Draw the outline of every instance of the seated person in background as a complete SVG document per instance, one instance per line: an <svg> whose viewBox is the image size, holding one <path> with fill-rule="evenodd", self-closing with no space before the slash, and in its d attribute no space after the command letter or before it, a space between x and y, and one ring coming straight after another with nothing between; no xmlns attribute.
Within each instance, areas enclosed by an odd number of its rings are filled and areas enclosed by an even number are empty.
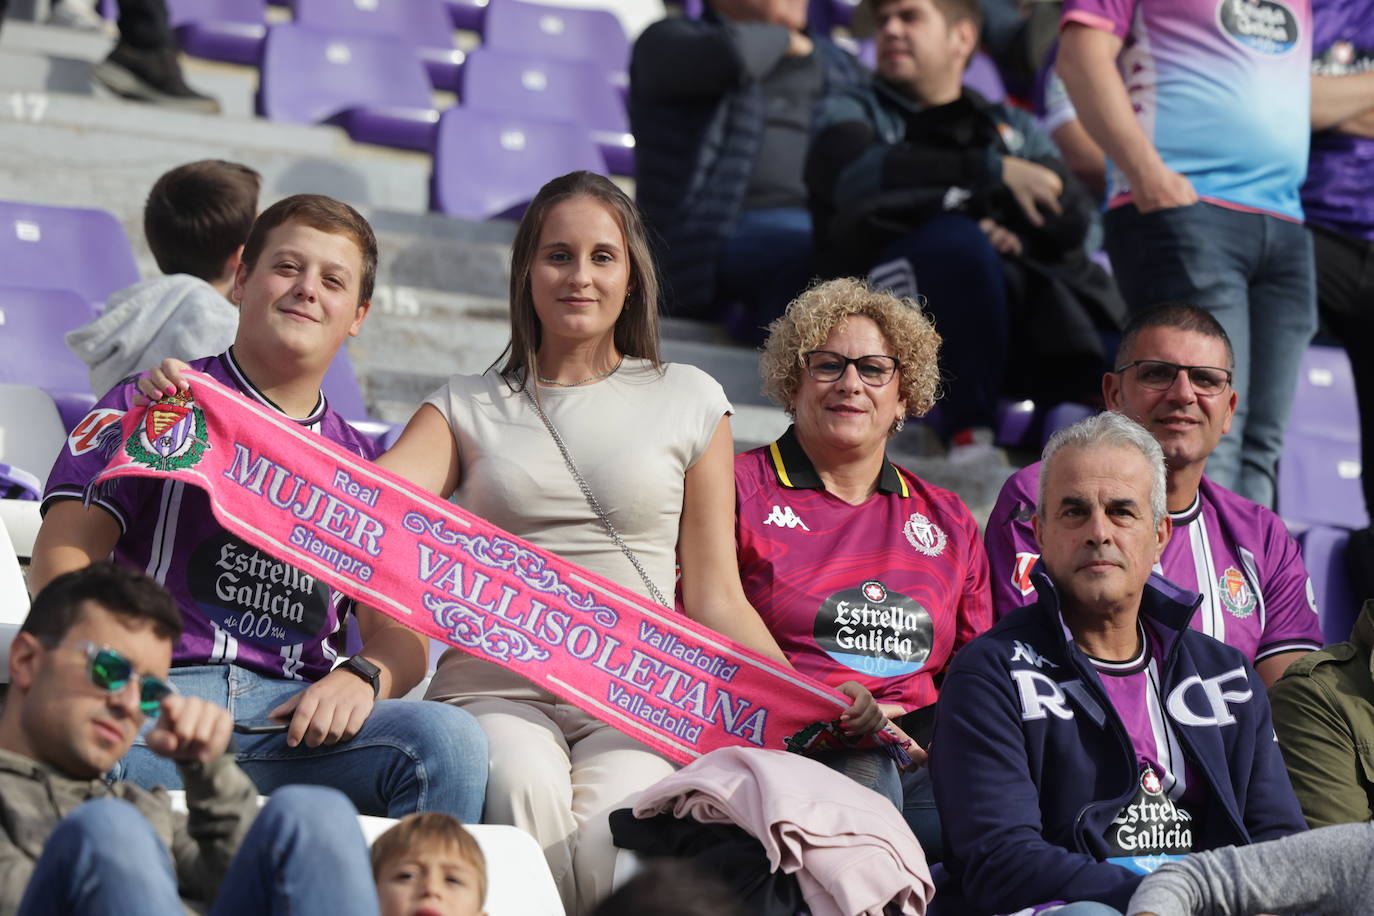
<svg viewBox="0 0 1374 916"><path fill-rule="evenodd" d="M120 914L183 915L183 900L214 904L213 914L280 913L344 916L376 913L376 895L365 874L366 850L352 805L335 790L297 786L278 791L259 814L256 789L227 752L232 724L226 709L171 690L165 680L181 624L176 605L166 591L141 572L101 562L56 578L39 593L9 652L9 693L0 721L0 911L25 916ZM184 780L189 815L173 812L166 792L101 778L128 749L148 716L157 719L146 738L151 751L175 763Z"/></svg>
<svg viewBox="0 0 1374 916"><path fill-rule="evenodd" d="M940 338L915 302L872 290L859 280L841 279L823 283L802 294L771 327L761 360L765 392L795 420L778 442L740 455L735 460L736 536L741 577L746 595L796 669L835 687L854 679L871 691L885 717L895 720L936 702L936 679L959 648L992 624L987 562L974 519L957 495L929 484L889 461L884 448L908 416L923 416L935 401ZM817 758L898 803L932 861L940 855L939 827L925 767L902 779L885 750L835 750Z"/></svg>
<svg viewBox="0 0 1374 916"><path fill-rule="evenodd" d="M380 904L379 916L483 916L487 882L485 860L481 847L460 822L448 815L430 812L409 815L376 839L371 848L371 864Z"/></svg>
<svg viewBox="0 0 1374 916"><path fill-rule="evenodd" d="M1034 529L1042 554L1037 603L1011 613L960 651L943 683L930 762L944 833L949 886L940 889L950 913L963 904L980 913L1007 913L1050 901L1092 901L1122 910L1144 872L1167 856L1282 837L1306 829L1276 744L1264 687L1239 651L1188 628L1197 597L1150 573L1170 536L1162 451L1147 431L1118 413L1106 412L1055 433L1045 448Z"/></svg>
<svg viewBox="0 0 1374 916"><path fill-rule="evenodd" d="M1275 728L1292 783L1309 825L1319 827L1374 819L1374 697L1374 670L1371 652L1374 647L1374 601L1366 601L1349 640L1314 652L1294 662L1270 690Z"/></svg>
<svg viewBox="0 0 1374 916"><path fill-rule="evenodd" d="M66 334L66 345L89 366L91 391L100 395L129 375L169 356L189 360L222 352L233 342L239 315L229 298L242 250L257 213L261 176L246 166L219 160L205 160L182 165L162 175L152 188L144 208L144 233L163 276L143 281L112 294L99 318Z"/></svg>
<svg viewBox="0 0 1374 916"><path fill-rule="evenodd" d="M712 320L721 306L737 302L747 311L732 331L751 344L762 341L761 329L777 316L812 277L812 229L802 168L819 103L861 79L861 65L829 39L805 32L808 0L713 0L703 20L672 17L650 26L635 43L630 70L629 112L636 141L636 180L638 203L653 233L665 280L665 299L670 315Z"/></svg>
<svg viewBox="0 0 1374 916"><path fill-rule="evenodd" d="M365 813L398 817L416 810L438 810L473 821L481 816L486 774L486 740L469 714L437 704L395 701L419 682L427 666L427 640L379 613L360 608L355 618L364 641L361 652L334 668L343 644L348 605L327 586L233 537L215 522L204 491L179 483L127 477L102 486L83 504L88 485L120 442L120 420L139 392L132 378L106 395L84 422L88 434L66 442L49 477L28 585L38 590L58 574L110 556L123 565L148 570L172 592L185 628L176 646L171 681L179 691L226 706L237 721L269 717L290 724L286 733L239 736L239 763L264 793L282 785L305 782L339 787ZM234 345L224 353L191 364L234 391L369 459L376 447L329 408L319 386L345 338L358 334L368 311L376 267L376 241L366 220L344 203L318 195L295 195L265 210L248 237L232 293L241 317ZM123 762L121 775L140 784L176 786L176 771L139 742Z"/></svg>
<svg viewBox="0 0 1374 916"><path fill-rule="evenodd" d="M1160 560L1161 574L1172 582L1203 596L1191 626L1240 650L1255 667L1266 685L1274 683L1293 659L1322 646L1322 638L1311 585L1297 544L1275 514L1204 477L1208 457L1230 427L1238 396L1230 384L1233 361L1229 340L1218 321L1208 312L1188 305L1168 304L1141 312L1128 323L1116 359L1116 369L1102 376L1105 405L1141 424L1158 440L1165 454L1167 506L1174 532ZM1014 474L1005 484L987 524L985 539L993 580L993 600L998 617L1034 600L1035 586L1029 574L1039 554L1031 526L1040 465L1032 465Z"/></svg>
<svg viewBox="0 0 1374 916"><path fill-rule="evenodd" d="M1252 916L1257 913L1320 913L1324 916L1367 916L1371 911L1371 891L1374 887L1374 824L1364 823L1330 827L1241 848L1229 847L1189 856L1180 861L1168 863L1142 881L1125 912L1129 916Z"/></svg>
<svg viewBox="0 0 1374 916"><path fill-rule="evenodd" d="M1051 403L1090 399L1106 357L1097 327L1118 328L1125 309L1108 277L1087 259L1083 243L1092 218L1094 203L1061 162L1054 146L1026 112L989 102L961 85L964 71L977 43L979 12L976 0L869 0L877 23L878 69L873 83L827 100L805 169L817 239L818 268L822 276L863 275L903 296L922 296L944 343L942 366L950 377L941 410L958 460L991 450L997 405L1010 359L1025 350L1056 366L1055 373L1025 371L1038 387L1028 394Z"/></svg>

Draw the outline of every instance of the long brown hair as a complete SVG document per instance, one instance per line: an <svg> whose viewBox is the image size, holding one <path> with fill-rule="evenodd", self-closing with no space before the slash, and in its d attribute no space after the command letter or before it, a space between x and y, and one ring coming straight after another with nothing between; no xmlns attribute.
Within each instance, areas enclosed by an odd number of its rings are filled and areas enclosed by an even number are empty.
<svg viewBox="0 0 1374 916"><path fill-rule="evenodd" d="M499 371L514 391L523 390L542 339L542 329L534 307L531 289L531 272L545 220L554 207L570 199L586 196L609 206L624 234L629 260L629 282L625 303L613 331L616 348L624 355L646 359L661 370L662 362L659 351L659 281L643 222L633 202L609 179L588 171L576 171L547 182L538 192L521 218L512 246L510 278L510 342L492 366L500 365Z"/></svg>

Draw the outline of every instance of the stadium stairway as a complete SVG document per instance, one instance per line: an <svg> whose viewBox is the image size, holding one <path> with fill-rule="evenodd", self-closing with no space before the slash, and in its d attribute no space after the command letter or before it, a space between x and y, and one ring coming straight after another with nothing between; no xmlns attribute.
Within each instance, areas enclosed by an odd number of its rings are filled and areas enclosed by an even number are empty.
<svg viewBox="0 0 1374 916"><path fill-rule="evenodd" d="M160 174L180 163L202 158L223 158L247 163L263 174L262 205L296 192L324 192L352 203L371 220L378 237L380 261L373 311L361 336L349 342L349 353L373 419L404 423L419 402L451 372L482 372L506 343L507 258L515 224L503 221L469 222L428 213L429 155L352 142L340 128L273 123L253 116L256 69L185 58L188 82L222 101L222 115L185 113L125 102L92 85L89 71L112 47L114 32L96 33L8 20L0 33L0 199L108 209L123 224L144 277L157 273L143 237L140 214L147 191ZM665 322L665 358L698 365L720 380L737 411L733 423L738 449L764 444L786 429L787 417L760 396L756 354L732 344L716 328L671 319ZM980 519L986 516L1009 469L995 464L951 467L937 456L923 427L911 424L893 444L894 457L931 481L961 493ZM438 93L435 104L444 108L454 100Z"/></svg>

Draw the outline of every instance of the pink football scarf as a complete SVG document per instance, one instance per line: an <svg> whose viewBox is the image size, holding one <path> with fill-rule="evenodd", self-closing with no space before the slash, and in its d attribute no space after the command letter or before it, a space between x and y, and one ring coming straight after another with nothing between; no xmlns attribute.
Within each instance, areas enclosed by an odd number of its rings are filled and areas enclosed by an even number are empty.
<svg viewBox="0 0 1374 916"><path fill-rule="evenodd" d="M267 412L199 372L186 372L194 389L125 414L122 446L94 483L128 475L180 480L206 491L218 522L244 540L419 632L517 672L673 760L685 763L719 747L739 745L807 751L851 745L834 722L849 702L844 696L728 640L714 631L490 524L271 412ZM878 742L899 758L905 756L886 732Z"/></svg>

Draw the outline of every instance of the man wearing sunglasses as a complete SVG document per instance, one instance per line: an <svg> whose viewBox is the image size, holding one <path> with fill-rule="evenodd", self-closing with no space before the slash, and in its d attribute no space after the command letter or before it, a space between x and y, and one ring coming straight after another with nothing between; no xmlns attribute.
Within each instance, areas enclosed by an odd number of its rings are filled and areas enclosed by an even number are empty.
<svg viewBox="0 0 1374 916"><path fill-rule="evenodd" d="M1167 507L1175 530L1155 570L1167 579L1203 596L1191 626L1240 650L1251 660L1266 685L1272 684L1296 657L1321 647L1322 639L1311 584L1298 547L1275 513L1212 482L1203 474L1208 459L1231 424L1239 397L1232 385L1233 356L1226 333L1212 314L1190 305L1166 304L1138 313L1126 327L1113 371L1103 377L1103 396L1108 408L1124 414L1148 429L1164 449L1167 473ZM1036 599L1030 573L1040 556L1031 528L1039 463L1014 474L1004 486L986 528L985 541L992 573L994 610L999 617Z"/></svg>
<svg viewBox="0 0 1374 916"><path fill-rule="evenodd" d="M324 914L375 913L377 905L354 808L336 790L298 786L279 791L259 815L254 787L229 754L231 722L226 710L198 698L178 694L165 682L182 621L171 596L145 574L102 562L56 578L36 598L9 654L10 691L0 721L0 912L20 914L181 914L186 900L215 905L213 913L313 913ZM102 778L151 718L147 747L176 764L186 787L189 816L172 812L167 794Z"/></svg>

